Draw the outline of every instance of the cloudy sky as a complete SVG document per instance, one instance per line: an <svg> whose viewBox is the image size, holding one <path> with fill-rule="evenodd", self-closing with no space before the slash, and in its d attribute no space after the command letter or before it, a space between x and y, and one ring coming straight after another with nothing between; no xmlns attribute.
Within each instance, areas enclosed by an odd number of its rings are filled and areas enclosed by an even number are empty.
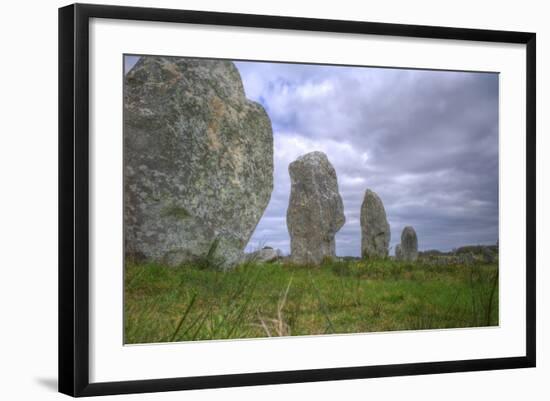
<svg viewBox="0 0 550 401"><path fill-rule="evenodd" d="M360 208L365 190L369 188L376 192L384 203L391 229L391 250L399 241L403 226L411 225L416 229L420 249L448 250L465 244L494 244L498 237L498 74L477 73L251 62L235 62L242 78L247 97L262 104L271 118L274 136L274 188L270 202L249 243L248 249L255 249L261 245L268 245L289 252L290 241L286 225L286 214L290 190L288 164L301 155L316 150L325 152L337 172L340 193L343 199L346 222L336 236L336 255L360 256Z"/></svg>

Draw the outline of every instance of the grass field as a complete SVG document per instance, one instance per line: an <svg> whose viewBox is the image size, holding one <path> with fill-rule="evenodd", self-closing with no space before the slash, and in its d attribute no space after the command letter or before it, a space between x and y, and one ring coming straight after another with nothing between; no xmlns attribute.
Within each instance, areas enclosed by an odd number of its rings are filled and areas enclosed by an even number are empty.
<svg viewBox="0 0 550 401"><path fill-rule="evenodd" d="M142 343L303 335L489 326L498 325L498 264L445 265L399 262L391 260L367 261L350 260L346 261L329 261L319 267L297 266L278 262L269 264L250 263L227 272L211 269L204 265L174 268L153 264L128 263L125 270L125 344Z"/></svg>

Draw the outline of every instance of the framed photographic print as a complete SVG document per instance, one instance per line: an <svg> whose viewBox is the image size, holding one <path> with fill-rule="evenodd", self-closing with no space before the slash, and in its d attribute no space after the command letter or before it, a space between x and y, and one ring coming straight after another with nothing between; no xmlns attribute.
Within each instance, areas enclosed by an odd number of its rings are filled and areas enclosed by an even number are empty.
<svg viewBox="0 0 550 401"><path fill-rule="evenodd" d="M160 9L76 4L59 9L59 391L74 396L84 396L533 367L535 360L535 33Z"/></svg>

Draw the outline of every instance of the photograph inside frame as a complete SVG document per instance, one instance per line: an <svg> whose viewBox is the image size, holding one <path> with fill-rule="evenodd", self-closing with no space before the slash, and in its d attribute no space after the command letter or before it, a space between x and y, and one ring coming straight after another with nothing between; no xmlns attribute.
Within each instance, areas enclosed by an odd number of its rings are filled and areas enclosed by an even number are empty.
<svg viewBox="0 0 550 401"><path fill-rule="evenodd" d="M124 141L124 344L315 335L499 326L499 74L495 72L453 71L233 60L146 55L124 55Z"/></svg>

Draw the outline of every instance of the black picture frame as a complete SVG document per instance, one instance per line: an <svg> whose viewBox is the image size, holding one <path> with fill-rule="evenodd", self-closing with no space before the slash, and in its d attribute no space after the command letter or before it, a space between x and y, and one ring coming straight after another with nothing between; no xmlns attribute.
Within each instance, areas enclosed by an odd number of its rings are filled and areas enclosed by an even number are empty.
<svg viewBox="0 0 550 401"><path fill-rule="evenodd" d="M87 396L196 389L366 378L535 367L536 361L536 321L535 308L536 252L536 183L535 179L536 151L536 37L534 33L332 20L274 16L97 5L73 4L59 9L59 286L59 391L72 396ZM170 22L211 25L395 36L524 44L526 48L526 187L526 319L526 352L524 356L500 358L337 368L188 377L112 382L89 383L89 221L89 132L88 100L89 92L89 18Z"/></svg>

